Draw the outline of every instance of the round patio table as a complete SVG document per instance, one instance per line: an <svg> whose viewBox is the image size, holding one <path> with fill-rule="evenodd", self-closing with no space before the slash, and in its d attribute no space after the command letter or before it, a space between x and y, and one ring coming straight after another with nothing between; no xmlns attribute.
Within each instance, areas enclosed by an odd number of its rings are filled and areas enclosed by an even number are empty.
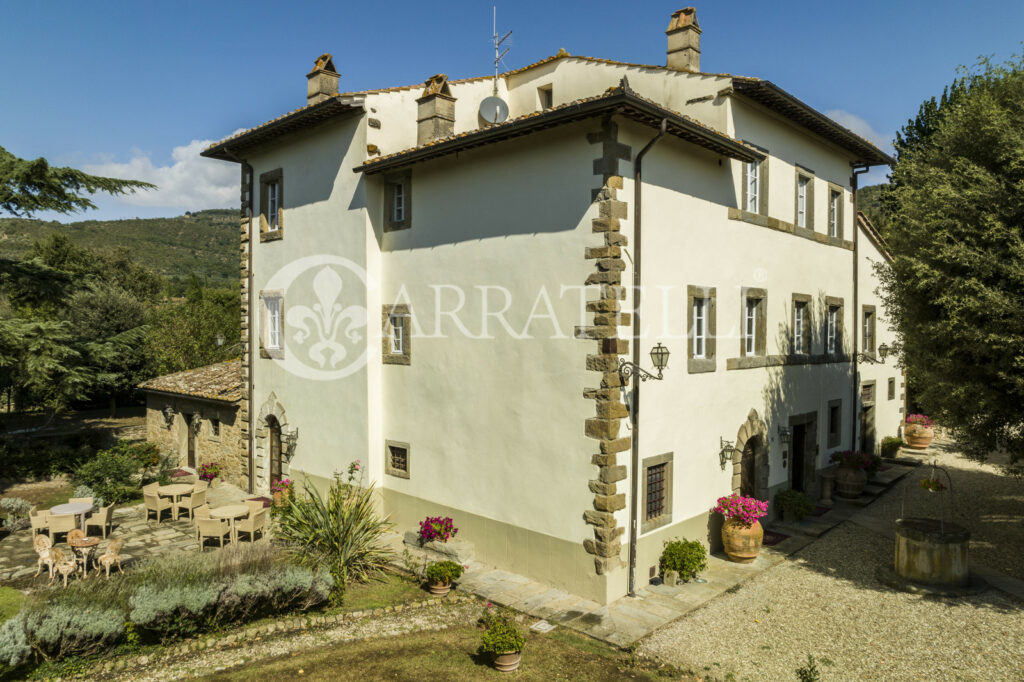
<svg viewBox="0 0 1024 682"><path fill-rule="evenodd" d="M86 530L86 514L92 511L93 507L92 503L82 502L69 503L60 504L50 508L51 515L64 515L71 514L80 516L80 526L83 531Z"/></svg>
<svg viewBox="0 0 1024 682"><path fill-rule="evenodd" d="M250 510L247 505L236 504L219 507L210 511L210 517L216 519L230 519L231 535L232 542L237 542L237 531L235 525L236 520L247 516Z"/></svg>
<svg viewBox="0 0 1024 682"><path fill-rule="evenodd" d="M94 537L88 537L77 540L69 540L68 544L72 549L80 554L82 558L82 564L83 576L88 577L88 559L91 552L99 543L101 539Z"/></svg>
<svg viewBox="0 0 1024 682"><path fill-rule="evenodd" d="M177 521L179 510L177 506L181 496L189 494L193 491L193 484L169 484L158 487L157 491L159 495L172 498L173 503L172 512L172 518Z"/></svg>

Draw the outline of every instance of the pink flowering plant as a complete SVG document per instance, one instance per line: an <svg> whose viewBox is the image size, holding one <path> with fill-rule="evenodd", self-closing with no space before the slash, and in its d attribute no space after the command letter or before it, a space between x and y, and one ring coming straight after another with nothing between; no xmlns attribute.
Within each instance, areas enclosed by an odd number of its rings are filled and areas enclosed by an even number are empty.
<svg viewBox="0 0 1024 682"><path fill-rule="evenodd" d="M872 464L872 457L865 453L853 450L848 450L834 453L829 457L831 462L847 467L858 469L868 469Z"/></svg>
<svg viewBox="0 0 1024 682"><path fill-rule="evenodd" d="M294 486L294 482L286 478L273 483L271 486L271 493L290 493Z"/></svg>
<svg viewBox="0 0 1024 682"><path fill-rule="evenodd" d="M420 531L419 535L421 544L432 541L446 542L457 534L458 529L454 527L453 519L449 517L427 517L425 520L420 522Z"/></svg>
<svg viewBox="0 0 1024 682"><path fill-rule="evenodd" d="M722 514L726 519L734 519L747 526L753 525L759 518L767 515L768 502L759 500L753 497L735 493L729 496L719 498L716 505L711 511Z"/></svg>
<svg viewBox="0 0 1024 682"><path fill-rule="evenodd" d="M916 413L907 416L905 420L906 424L911 425L918 425L926 428L930 428L934 426L934 420L927 416L927 415Z"/></svg>
<svg viewBox="0 0 1024 682"><path fill-rule="evenodd" d="M208 482L214 480L220 473L220 468L215 462L201 464L197 472L200 479Z"/></svg>

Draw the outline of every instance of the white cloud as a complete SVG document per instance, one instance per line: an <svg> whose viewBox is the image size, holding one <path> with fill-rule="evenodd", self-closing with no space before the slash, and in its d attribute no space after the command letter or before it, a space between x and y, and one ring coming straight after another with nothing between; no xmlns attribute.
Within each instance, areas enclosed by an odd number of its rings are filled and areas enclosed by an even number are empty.
<svg viewBox="0 0 1024 682"><path fill-rule="evenodd" d="M131 161L123 163L110 161L82 166L85 172L96 175L146 181L158 185L157 189L112 198L108 201L123 205L173 208L183 210L198 210L210 208L224 208L236 205L238 201L239 170L236 164L200 157L199 153L214 141L208 140L194 140L186 145L175 147L172 152L172 164L163 166L155 165L150 157L140 150L133 149Z"/></svg>
<svg viewBox="0 0 1024 682"><path fill-rule="evenodd" d="M891 142L895 135L879 133L864 119L856 115L841 109L833 109L825 112L826 116L871 142L884 151L891 153L893 149Z"/></svg>

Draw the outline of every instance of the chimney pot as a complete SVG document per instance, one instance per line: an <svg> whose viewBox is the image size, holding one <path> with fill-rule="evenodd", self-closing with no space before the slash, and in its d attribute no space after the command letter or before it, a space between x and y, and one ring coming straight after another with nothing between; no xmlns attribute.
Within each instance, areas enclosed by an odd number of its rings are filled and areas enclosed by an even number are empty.
<svg viewBox="0 0 1024 682"><path fill-rule="evenodd" d="M340 74L336 71L331 54L326 53L317 58L313 69L307 76L307 103L312 104L322 101L338 94Z"/></svg>
<svg viewBox="0 0 1024 682"><path fill-rule="evenodd" d="M417 144L420 145L432 140L445 137L454 133L455 111L455 99L451 94L447 76L443 74L438 74L425 81L423 94L417 100Z"/></svg>
<svg viewBox="0 0 1024 682"><path fill-rule="evenodd" d="M696 10L693 6L673 12L667 31L667 67L676 69L696 72L700 71L700 36L702 31L698 24Z"/></svg>

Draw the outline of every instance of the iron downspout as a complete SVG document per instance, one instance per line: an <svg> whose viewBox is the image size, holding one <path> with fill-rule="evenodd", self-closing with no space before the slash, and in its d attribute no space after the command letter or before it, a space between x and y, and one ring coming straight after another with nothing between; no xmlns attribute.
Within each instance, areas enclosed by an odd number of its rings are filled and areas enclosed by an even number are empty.
<svg viewBox="0 0 1024 682"><path fill-rule="evenodd" d="M633 289L633 334L631 354L633 363L638 367L641 359L639 350L640 328L641 269L642 249L641 251L642 165L643 158L667 131L668 119L662 119L659 131L635 157L634 168ZM640 400L639 380L634 376L632 381L630 414L632 431L631 436L631 487L628 592L629 597L635 597L637 545L638 489L639 456L638 419Z"/></svg>
<svg viewBox="0 0 1024 682"><path fill-rule="evenodd" d="M851 179L851 183L853 206L853 291L852 299L853 307L853 316L852 351L851 355L852 367L852 392L851 411L852 415L851 444L851 449L856 450L857 446L859 418L858 402L859 382L858 344L861 321L859 307L859 236L858 213L858 176L868 171L870 166L863 164L854 164Z"/></svg>

